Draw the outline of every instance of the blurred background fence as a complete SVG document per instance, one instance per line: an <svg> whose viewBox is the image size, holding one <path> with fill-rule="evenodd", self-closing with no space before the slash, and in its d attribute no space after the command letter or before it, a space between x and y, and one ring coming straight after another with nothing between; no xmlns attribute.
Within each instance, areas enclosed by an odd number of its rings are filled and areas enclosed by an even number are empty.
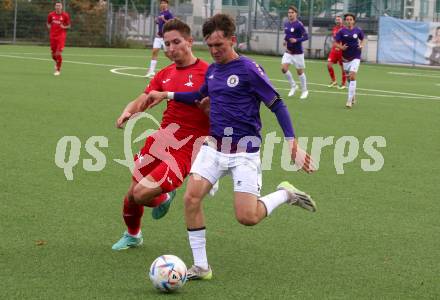
<svg viewBox="0 0 440 300"><path fill-rule="evenodd" d="M204 20L216 13L223 12L231 14L237 21L237 34L240 48L257 52L279 54L283 52L283 24L286 20L288 5L295 5L299 10L299 17L309 31L310 39L304 45L308 57L322 58L326 56L332 42L330 33L334 17L348 11L356 14L358 26L362 28L368 36L369 42L364 54L364 60L377 61L377 44L379 29L379 20L381 16L389 16L401 19L423 22L440 22L440 0L290 0L170 0L170 9L175 15L190 24L196 41L202 42L201 28ZM66 45L71 46L116 47L144 46L151 45L156 29L154 18L158 13L159 0L63 0L65 10L71 15L73 27L69 30ZM54 2L42 0L0 0L0 43L29 43L48 44L48 33L46 27L47 14L54 9Z"/></svg>

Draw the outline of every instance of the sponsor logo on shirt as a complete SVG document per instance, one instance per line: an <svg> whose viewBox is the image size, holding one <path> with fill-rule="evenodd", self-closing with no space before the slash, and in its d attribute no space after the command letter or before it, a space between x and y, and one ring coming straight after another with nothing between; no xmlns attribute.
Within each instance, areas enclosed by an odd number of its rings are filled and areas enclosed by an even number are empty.
<svg viewBox="0 0 440 300"><path fill-rule="evenodd" d="M239 77L236 75L230 75L227 80L227 85L232 88L232 87L236 87L239 83Z"/></svg>
<svg viewBox="0 0 440 300"><path fill-rule="evenodd" d="M165 84L171 80L171 79L168 78L168 79L162 81L163 84Z"/></svg>

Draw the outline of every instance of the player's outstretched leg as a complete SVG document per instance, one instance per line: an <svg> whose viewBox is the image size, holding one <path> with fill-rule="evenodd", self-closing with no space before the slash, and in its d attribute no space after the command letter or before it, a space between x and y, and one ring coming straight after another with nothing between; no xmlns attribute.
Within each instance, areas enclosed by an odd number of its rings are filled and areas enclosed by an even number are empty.
<svg viewBox="0 0 440 300"><path fill-rule="evenodd" d="M293 185L286 181L284 181L279 184L277 188L279 190L284 190L288 192L289 196L289 198L286 203L291 205L295 205L307 210L311 212L315 212L316 210L316 205L315 203L309 195L298 189L293 186Z"/></svg>
<svg viewBox="0 0 440 300"><path fill-rule="evenodd" d="M176 191L175 190L168 193L168 199L163 202L158 206L153 208L152 213L152 218L155 219L159 219L165 216L167 213L170 207L170 206L176 195Z"/></svg>
<svg viewBox="0 0 440 300"><path fill-rule="evenodd" d="M140 231L136 236L130 235L126 230L121 238L121 239L112 246L112 249L117 251L124 250L131 248L137 247L141 245L142 245L143 241L142 233Z"/></svg>
<svg viewBox="0 0 440 300"><path fill-rule="evenodd" d="M187 270L187 279L190 280L208 280L212 279L212 270L210 266L208 266L208 269L202 269L201 267L194 265L192 267Z"/></svg>

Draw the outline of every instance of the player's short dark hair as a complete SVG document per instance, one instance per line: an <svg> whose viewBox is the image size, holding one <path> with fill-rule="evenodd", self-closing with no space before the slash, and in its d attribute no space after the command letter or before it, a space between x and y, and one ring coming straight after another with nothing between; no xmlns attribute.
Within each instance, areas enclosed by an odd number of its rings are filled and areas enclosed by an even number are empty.
<svg viewBox="0 0 440 300"><path fill-rule="evenodd" d="M181 20L177 18L173 18L173 19L167 21L164 25L163 30L163 35L167 32L175 30L179 32L182 36L187 37L185 38L191 37L191 31L190 27L186 23Z"/></svg>
<svg viewBox="0 0 440 300"><path fill-rule="evenodd" d="M294 6L292 5L288 7L288 10L292 10L297 13L298 13L298 11L297 7Z"/></svg>
<svg viewBox="0 0 440 300"><path fill-rule="evenodd" d="M203 33L204 38L208 38L213 32L217 31L221 31L223 32L225 37L232 37L235 33L236 29L235 22L232 17L226 14L219 13L208 19L203 25L202 31Z"/></svg>
<svg viewBox="0 0 440 300"><path fill-rule="evenodd" d="M342 16L344 16L344 20L349 16L351 16L355 22L356 20L356 16L352 13L346 13Z"/></svg>
<svg viewBox="0 0 440 300"><path fill-rule="evenodd" d="M167 0L160 0L160 2L158 3L165 2L167 4L169 4L169 1Z"/></svg>

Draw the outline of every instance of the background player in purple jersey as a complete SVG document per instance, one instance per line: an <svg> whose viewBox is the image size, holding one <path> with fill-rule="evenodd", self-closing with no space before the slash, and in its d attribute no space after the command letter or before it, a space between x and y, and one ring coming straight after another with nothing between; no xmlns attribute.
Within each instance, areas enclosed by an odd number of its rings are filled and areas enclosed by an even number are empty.
<svg viewBox="0 0 440 300"><path fill-rule="evenodd" d="M152 56L149 69L147 73L146 77L152 77L155 75L155 71L157 63L157 59L160 49L163 48L166 53L166 49L163 38L163 27L165 23L174 17L168 8L168 0L161 0L160 3L160 8L159 6L160 11L159 16L157 16L155 21L158 26L158 29L153 43Z"/></svg>
<svg viewBox="0 0 440 300"><path fill-rule="evenodd" d="M241 224L249 226L256 225L270 214L277 207L285 203L298 206L312 212L316 211L316 206L311 197L287 182L280 183L276 191L261 198L260 193L262 181L260 154L261 134L260 106L261 102L275 114L291 149L292 160L308 173L316 170L311 156L298 146L294 133L288 110L261 66L249 58L237 54L232 46L236 43L234 20L226 14L217 14L203 24L203 35L215 62L211 64L205 76L205 83L198 92L188 93L160 92L151 92L148 97L149 108L166 98L191 104L205 96L210 96L210 136L200 150L193 164L184 197L185 207L185 215L189 239L195 263L188 271L188 279L211 279L212 271L208 263L206 252L205 223L200 203L216 181L225 175L231 174L234 186L234 205L236 218Z"/></svg>
<svg viewBox="0 0 440 300"><path fill-rule="evenodd" d="M346 108L351 108L355 101L356 83L356 75L360 66L361 50L364 46L366 41L364 38L364 33L360 28L355 26L355 15L347 12L344 16L346 27L342 28L336 35L335 39L337 47L342 50L343 64L344 70L347 74L349 83L348 94L348 98L346 104Z"/></svg>
<svg viewBox="0 0 440 300"><path fill-rule="evenodd" d="M300 80L301 90L302 91L300 99L306 99L308 95L306 76L304 72L305 66L304 54L302 44L302 42L308 40L308 35L301 21L297 20L298 9L294 6L290 6L288 10L288 20L284 25L284 30L285 34L284 43L286 50L282 58L281 69L290 84L291 88L288 94L289 97L294 95L297 87L289 68L290 64L294 65Z"/></svg>

